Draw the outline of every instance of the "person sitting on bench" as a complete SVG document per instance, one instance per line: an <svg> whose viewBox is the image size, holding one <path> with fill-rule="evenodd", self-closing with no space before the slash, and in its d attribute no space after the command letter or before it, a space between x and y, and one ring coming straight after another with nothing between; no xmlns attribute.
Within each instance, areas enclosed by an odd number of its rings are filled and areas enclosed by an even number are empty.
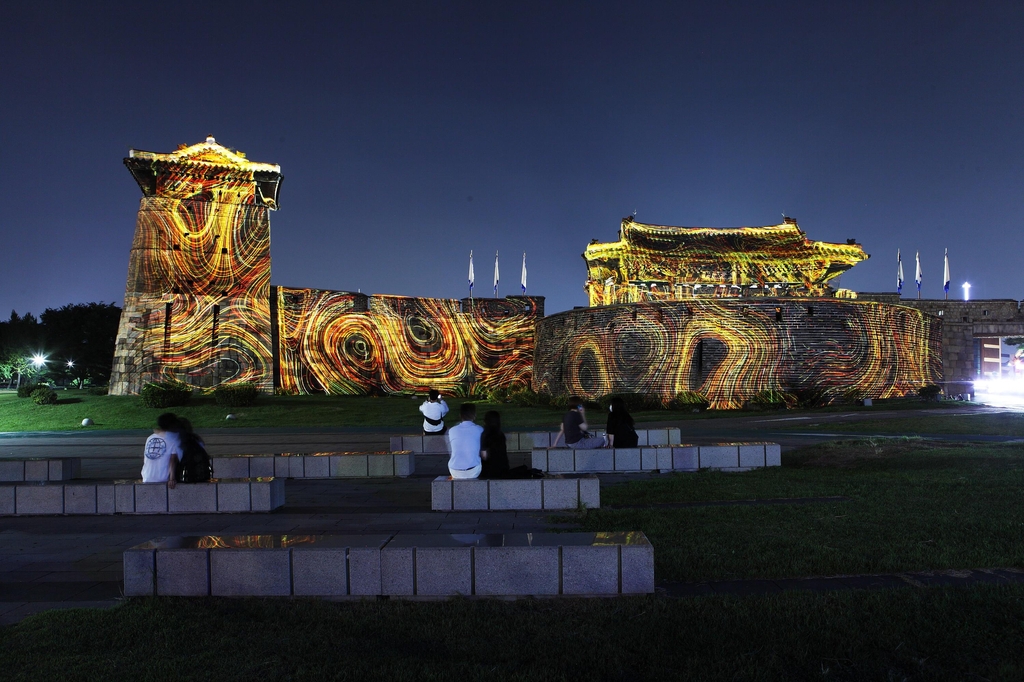
<svg viewBox="0 0 1024 682"><path fill-rule="evenodd" d="M430 389L428 395L428 400L423 403L419 408L420 412L424 415L423 430L423 435L442 435L447 431L444 423L443 418L450 410L438 391L434 389Z"/></svg>
<svg viewBox="0 0 1024 682"><path fill-rule="evenodd" d="M588 424L585 419L585 410L582 399L574 395L569 400L570 408L564 417L560 430L551 447L555 447L564 435L566 446L570 448L590 449L603 448L609 444L604 436L593 436L587 433Z"/></svg>
<svg viewBox="0 0 1024 682"><path fill-rule="evenodd" d="M482 427L474 423L476 415L476 406L472 403L463 403L460 408L460 416L462 421L447 431L446 438L450 454L448 466L452 479L475 479L479 477L482 469L481 452L481 435L483 431Z"/></svg>

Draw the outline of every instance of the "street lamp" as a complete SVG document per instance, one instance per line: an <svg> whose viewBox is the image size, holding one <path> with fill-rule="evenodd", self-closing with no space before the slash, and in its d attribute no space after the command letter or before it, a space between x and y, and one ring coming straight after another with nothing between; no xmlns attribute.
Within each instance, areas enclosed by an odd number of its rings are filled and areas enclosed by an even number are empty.
<svg viewBox="0 0 1024 682"><path fill-rule="evenodd" d="M67 368L72 368L75 366L73 360L68 360L67 363Z"/></svg>
<svg viewBox="0 0 1024 682"><path fill-rule="evenodd" d="M967 301L969 300L969 291L971 286L969 282L965 282L962 286L964 294L964 300Z"/></svg>
<svg viewBox="0 0 1024 682"><path fill-rule="evenodd" d="M32 364L37 368L42 367L46 362L46 357L38 354L32 357Z"/></svg>

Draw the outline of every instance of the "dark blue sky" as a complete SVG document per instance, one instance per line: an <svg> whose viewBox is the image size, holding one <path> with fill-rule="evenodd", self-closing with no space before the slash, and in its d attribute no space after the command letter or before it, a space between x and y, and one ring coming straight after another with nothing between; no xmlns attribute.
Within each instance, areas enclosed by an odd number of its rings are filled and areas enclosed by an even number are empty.
<svg viewBox="0 0 1024 682"><path fill-rule="evenodd" d="M165 152L214 134L219 142L283 167L282 209L271 216L274 284L441 297L465 296L468 251L476 251L477 294L490 292L493 251L502 252L502 295L517 293L521 253L528 251L530 292L547 297L549 313L585 303L583 250L590 239L614 240L620 218L635 211L643 223L715 226L775 224L783 212L796 218L811 239L839 241L855 236L873 257L844 275L840 285L865 292L894 289L896 248L902 248L911 290L914 250L921 250L926 297L941 298L942 248L949 247L955 292L966 278L976 298L1019 298L1024 153L1024 6L1017 2L591 3L344 4L320 3L68 3L40 1L6 8L0 31L0 183L3 190L0 311L35 312L73 302L121 301L140 192L121 161L130 147Z"/></svg>

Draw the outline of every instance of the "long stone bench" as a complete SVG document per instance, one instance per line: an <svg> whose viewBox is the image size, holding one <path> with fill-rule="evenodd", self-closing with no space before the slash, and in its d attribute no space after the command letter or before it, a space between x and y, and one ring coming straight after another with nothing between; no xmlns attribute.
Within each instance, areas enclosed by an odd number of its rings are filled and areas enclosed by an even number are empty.
<svg viewBox="0 0 1024 682"><path fill-rule="evenodd" d="M407 477L415 472L415 456L409 451L389 452L332 452L301 454L288 453L275 455L238 455L213 457L214 475L221 477L241 478L256 477L301 478L395 477Z"/></svg>
<svg viewBox="0 0 1024 682"><path fill-rule="evenodd" d="M632 448L577 449L569 448L535 448L532 452L532 467L550 473L603 473L657 471L695 471L699 469L716 469L726 471L741 471L781 465L781 447L774 443L725 443L710 445L680 445Z"/></svg>
<svg viewBox="0 0 1024 682"><path fill-rule="evenodd" d="M392 451L406 450L419 454L447 454L448 447L444 436L408 435L410 436L391 436L390 447ZM529 452L536 448L548 448L559 434L555 432L517 432L506 433L506 447L509 452ZM638 439L638 446L648 446L667 445L679 442L681 437L680 428L662 428L660 429L637 429ZM605 435L604 430L595 430L594 435Z"/></svg>
<svg viewBox="0 0 1024 682"><path fill-rule="evenodd" d="M0 516L15 515L177 514L198 513L270 512L284 504L284 480L277 478L243 478L239 479L218 479L202 483L180 484L170 489L166 483L144 484L138 481L110 481L62 483L42 482L0 485Z"/></svg>
<svg viewBox="0 0 1024 682"><path fill-rule="evenodd" d="M159 538L123 552L125 596L314 596L331 597L384 595L402 597L573 595L649 594L654 592L653 548L642 531L608 533L529 533L442 535L306 535L207 536Z"/></svg>
<svg viewBox="0 0 1024 682"><path fill-rule="evenodd" d="M81 467L81 458L28 458L26 459L0 459L0 482L49 481L60 481L69 480L80 477Z"/></svg>
<svg viewBox="0 0 1024 682"><path fill-rule="evenodd" d="M581 505L590 508L600 508L600 483L598 477L591 475L554 475L539 479L453 479L449 476L438 476L431 484L431 509L435 511L488 510L561 510L578 509Z"/></svg>

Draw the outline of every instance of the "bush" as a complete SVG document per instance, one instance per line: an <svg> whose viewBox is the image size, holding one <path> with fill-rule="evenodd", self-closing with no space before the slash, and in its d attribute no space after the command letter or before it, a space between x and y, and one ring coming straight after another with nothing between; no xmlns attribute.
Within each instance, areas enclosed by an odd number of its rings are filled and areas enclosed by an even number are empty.
<svg viewBox="0 0 1024 682"><path fill-rule="evenodd" d="M29 398L36 389L42 387L37 383L32 383L19 386L17 390L17 397L22 398Z"/></svg>
<svg viewBox="0 0 1024 682"><path fill-rule="evenodd" d="M32 401L37 405L53 405L57 403L57 393L49 387L41 386L32 391L31 396Z"/></svg>
<svg viewBox="0 0 1024 682"><path fill-rule="evenodd" d="M108 395L109 390L109 386L92 386L87 391L89 395L99 396L103 396Z"/></svg>
<svg viewBox="0 0 1024 682"><path fill-rule="evenodd" d="M144 406L154 408L164 408L185 405L190 401L192 393L192 387L182 382L174 380L164 381L165 382L151 383L144 386L140 395L141 401Z"/></svg>
<svg viewBox="0 0 1024 682"><path fill-rule="evenodd" d="M784 391L773 389L769 389L758 392L751 400L751 403L761 409L789 409L798 405L798 398L794 395Z"/></svg>
<svg viewBox="0 0 1024 682"><path fill-rule="evenodd" d="M941 392L941 387L937 385L928 385L918 389L918 395L926 401L937 400L939 395Z"/></svg>
<svg viewBox="0 0 1024 682"><path fill-rule="evenodd" d="M667 408L675 410L684 410L689 409L694 410L703 411L709 408L710 404L709 400L701 393L694 391L685 391L677 394L668 401Z"/></svg>
<svg viewBox="0 0 1024 682"><path fill-rule="evenodd" d="M613 393L599 397L598 402L606 411L612 399L617 398L621 398L625 403L627 410L631 412L645 410L647 411L664 409L664 405L661 397L656 394L624 393Z"/></svg>
<svg viewBox="0 0 1024 682"><path fill-rule="evenodd" d="M260 391L257 385L251 382L231 384L221 385L214 389L213 395L217 405L235 407L247 407L253 405L256 401L259 395Z"/></svg>
<svg viewBox="0 0 1024 682"><path fill-rule="evenodd" d="M823 388L801 388L797 389L790 389L785 392L795 398L795 406L803 408L813 408L822 407L830 404L833 398L829 391Z"/></svg>

